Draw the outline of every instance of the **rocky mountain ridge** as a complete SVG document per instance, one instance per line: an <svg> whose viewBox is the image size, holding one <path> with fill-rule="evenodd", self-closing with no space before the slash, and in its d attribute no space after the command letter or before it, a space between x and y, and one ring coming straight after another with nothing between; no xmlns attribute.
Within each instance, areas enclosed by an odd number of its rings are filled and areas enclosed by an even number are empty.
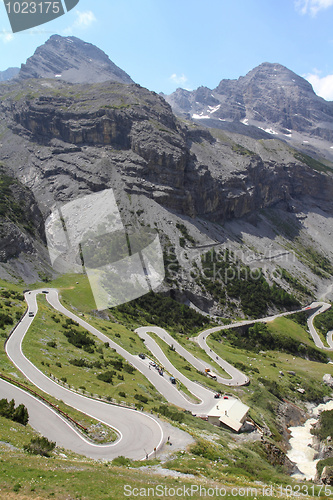
<svg viewBox="0 0 333 500"><path fill-rule="evenodd" d="M216 88L212 90L206 87L200 87L193 91L178 89L172 94L165 97L172 107L176 114L198 121L208 126L230 130L230 127L242 134L250 134L253 127L268 134L273 138L278 138L310 154L333 161L333 151L331 147L333 140L333 102L329 102L316 95L310 83L306 80L279 64L264 63L237 80L222 80Z"/></svg>

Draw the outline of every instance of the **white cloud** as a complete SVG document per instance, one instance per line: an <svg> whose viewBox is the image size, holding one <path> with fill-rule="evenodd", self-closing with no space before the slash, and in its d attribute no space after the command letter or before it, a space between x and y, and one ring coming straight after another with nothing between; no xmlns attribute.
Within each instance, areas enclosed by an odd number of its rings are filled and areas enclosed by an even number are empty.
<svg viewBox="0 0 333 500"><path fill-rule="evenodd" d="M314 17L321 10L323 10L333 6L333 0L295 0L295 4L296 10L298 10L301 14L306 15L304 14L309 14Z"/></svg>
<svg viewBox="0 0 333 500"><path fill-rule="evenodd" d="M14 38L14 37L13 33L10 32L3 29L0 33L0 37L3 42L3 43L7 43L11 42Z"/></svg>
<svg viewBox="0 0 333 500"><path fill-rule="evenodd" d="M324 99L333 101L333 75L328 75L324 77L321 77L317 74L309 74L304 76L312 85L316 94L324 98Z"/></svg>
<svg viewBox="0 0 333 500"><path fill-rule="evenodd" d="M96 17L92 11L80 11L76 10L75 13L76 18L73 24L64 30L65 35L66 34L70 34L73 30L78 29L84 29L90 27L93 23L97 21Z"/></svg>
<svg viewBox="0 0 333 500"><path fill-rule="evenodd" d="M86 28L88 27L96 21L96 18L92 11L86 11L82 12L80 11L76 11L75 13L77 17L76 21L74 23L74 27Z"/></svg>
<svg viewBox="0 0 333 500"><path fill-rule="evenodd" d="M180 75L178 75L175 73L170 76L170 80L178 85L184 85L187 81L188 80L186 76L184 74Z"/></svg>

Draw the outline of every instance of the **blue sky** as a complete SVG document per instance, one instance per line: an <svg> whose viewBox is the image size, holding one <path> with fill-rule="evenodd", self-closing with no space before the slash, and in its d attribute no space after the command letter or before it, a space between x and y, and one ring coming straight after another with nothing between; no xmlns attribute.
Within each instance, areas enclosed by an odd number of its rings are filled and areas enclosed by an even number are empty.
<svg viewBox="0 0 333 500"><path fill-rule="evenodd" d="M76 36L96 45L106 52L113 61L128 73L138 83L157 92L171 93L178 87L193 89L203 84L214 89L222 78L237 78L263 62L279 62L302 76L306 76L314 86L316 93L333 101L333 0L96 0L81 0L73 10L60 18L28 31L12 34L3 1L0 0L0 71L12 66L19 66L43 43L53 34Z"/></svg>

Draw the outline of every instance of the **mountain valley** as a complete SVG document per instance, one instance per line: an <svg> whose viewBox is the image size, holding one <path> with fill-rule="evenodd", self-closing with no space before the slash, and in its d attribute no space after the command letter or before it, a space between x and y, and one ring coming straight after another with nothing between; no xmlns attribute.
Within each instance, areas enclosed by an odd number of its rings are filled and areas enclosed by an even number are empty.
<svg viewBox="0 0 333 500"><path fill-rule="evenodd" d="M264 63L237 80L222 80L214 90L203 87L193 91L179 89L169 96L152 92L136 83L101 50L77 38L54 35L17 71L0 73L0 319L0 334L7 343L0 351L1 383L8 379L17 392L20 387L60 409L95 446L117 439L123 434L110 424L113 414L139 416L141 426L151 418L163 430L160 444L149 442L150 449L100 462L57 447L49 468L48 459L32 456L29 470L22 467L27 456L23 448L23 439L36 437L32 430L0 416L5 443L0 443L6 461L14 471L9 479L3 469L4 491L34 495L99 499L110 498L111 486L119 499L126 481L140 486L143 480L156 484L154 473L163 476L163 485L185 484L226 485L228 492L234 487L274 486L274 494L257 498L276 498L278 484L298 486L290 476L299 470L287 457L291 427L303 424L317 404L332 398L331 371L333 318L329 303L333 301L333 104L317 96L308 82L279 64ZM128 235L146 228L157 232L163 251L165 278L159 288L133 301L99 311L84 267L81 247L76 252L83 271L77 274L51 264L45 225L51 213L74 201L111 189ZM200 412L205 392L217 407L233 397L248 405L250 432L235 433L230 428L213 426ZM12 341L12 353L21 354L35 371L27 378L7 350ZM65 399L70 392L75 401L90 400L89 416ZM325 348L316 345L310 329L312 319ZM200 370L188 360L194 356L213 369ZM163 374L163 358L170 359L171 368ZM40 470L46 485L32 479ZM191 391L186 383L197 385L203 393ZM329 449L324 464L333 465ZM101 482L100 490L93 489L97 476ZM226 385L219 382L226 374L231 378ZM205 350L200 343L203 333L207 343ZM26 327L21 340L14 337ZM147 465L135 458L146 456ZM167 332L175 341L167 344ZM127 422L118 417L119 428ZM186 401L182 406L169 401Z"/></svg>
<svg viewBox="0 0 333 500"><path fill-rule="evenodd" d="M17 78L1 86L0 157L3 173L16 179L31 190L45 219L54 206L82 195L112 187L124 208L122 213L127 224L147 224L158 229L159 233L182 261L182 275L177 277L178 297L187 302L192 299L207 312L227 313L207 290L201 288L191 276L194 261L200 268L199 255L213 248L223 250L227 247L238 255L239 260L255 268L262 268L269 284L274 282L303 301L326 293L330 285L331 268L324 263L332 258L331 222L333 185L331 164L328 158L309 157L307 148L295 149L278 135L271 135L252 124L242 125L243 113L236 119L228 107L221 104L207 128L205 119L190 121L178 104L177 93L167 99L181 115L177 118L163 98L125 79L122 84L117 82L118 76L108 75L109 81L102 83L68 83L61 78L43 79L60 70L66 45L75 55L75 61L86 61L86 57L99 52L75 39L53 36L22 68ZM320 101L303 80L291 78L289 71L279 65L264 65L236 83L222 81L218 88L219 96L231 89L233 97L241 89L248 102L251 94L257 96L251 109L262 105L267 86L274 91L274 80L269 76L272 69L279 83L286 81L298 90L289 91L288 102L294 99L289 115L299 102L317 116ZM0 268L2 277L7 278L12 275L32 283L40 276L54 276L43 250L38 243L34 251L24 252L18 244L9 256L5 251ZM217 113L229 113L226 129L214 128ZM296 119L294 126L299 134L315 135L314 128L303 129ZM55 44L63 47L56 62L49 54ZM330 104L323 102L321 120L329 120ZM284 113L267 111L266 124ZM45 76L42 69L43 60L54 65ZM196 94L192 117L198 115L199 98ZM43 231L37 219L39 237L43 239ZM22 224L15 228L27 237ZM40 77L32 80L27 79L28 74ZM279 126L290 119L286 114ZM279 269L286 269L283 277Z"/></svg>

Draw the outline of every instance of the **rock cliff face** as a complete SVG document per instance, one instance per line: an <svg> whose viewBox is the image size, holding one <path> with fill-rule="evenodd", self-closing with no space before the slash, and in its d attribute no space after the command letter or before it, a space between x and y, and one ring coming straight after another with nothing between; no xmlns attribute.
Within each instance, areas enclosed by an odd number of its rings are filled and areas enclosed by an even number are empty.
<svg viewBox="0 0 333 500"><path fill-rule="evenodd" d="M186 143L186 135L175 119L168 104L160 97L136 85L123 85L112 83L76 86L59 82L44 84L34 80L33 88L20 84L11 85L10 97L2 101L1 112L10 130L3 133L13 133L28 142L32 154L28 156L18 175L23 178L27 175L33 177L38 170L39 181L37 189L41 193L49 190L48 184L50 177L54 178L52 190L63 199L67 199L63 189L63 176L68 176L68 188L87 189L100 189L109 185L114 170L119 171L126 180L127 191L169 199L169 205L186 212L186 200L184 176L188 163L189 152ZM18 144L11 146L9 141L4 141L2 152L11 157L16 154L21 157L22 153ZM103 166L100 161L100 155L105 158ZM86 163L85 169L81 165L82 161ZM3 88L5 94L9 88Z"/></svg>
<svg viewBox="0 0 333 500"><path fill-rule="evenodd" d="M99 188L110 185L110 175L113 167L122 175L129 193L143 194L155 199L165 206L190 216L205 216L220 222L239 217L281 201L289 202L293 198L308 195L323 201L331 201L333 193L333 179L330 169L321 172L306 165L304 159L281 143L264 142L237 137L233 138L196 127L188 127L176 119L167 103L160 97L136 85L123 85L112 83L73 86L62 82L42 83L34 81L28 85L22 84L12 85L10 95L6 97L7 88L3 89L3 98L0 110L12 132L44 148L42 155L31 146L39 160L29 158L22 168L22 173L28 170L32 176L38 164L41 186L57 173L51 188L63 198L63 175L68 176L68 186L76 184L79 190L80 179L85 182L85 187L89 189L88 176L92 187L94 175ZM102 171L99 162L94 162L84 174L79 164L86 155L86 148L98 149L103 148L103 156L108 158L109 166ZM69 170L64 163L63 155L67 155L73 165ZM244 144L236 143L235 138Z"/></svg>
<svg viewBox="0 0 333 500"><path fill-rule="evenodd" d="M12 258L18 257L22 253L29 254L33 254L37 252L37 246L45 243L44 224L44 220L34 196L32 192L15 179L8 176L0 172L0 194L1 198L0 205L0 262L6 262Z"/></svg>

